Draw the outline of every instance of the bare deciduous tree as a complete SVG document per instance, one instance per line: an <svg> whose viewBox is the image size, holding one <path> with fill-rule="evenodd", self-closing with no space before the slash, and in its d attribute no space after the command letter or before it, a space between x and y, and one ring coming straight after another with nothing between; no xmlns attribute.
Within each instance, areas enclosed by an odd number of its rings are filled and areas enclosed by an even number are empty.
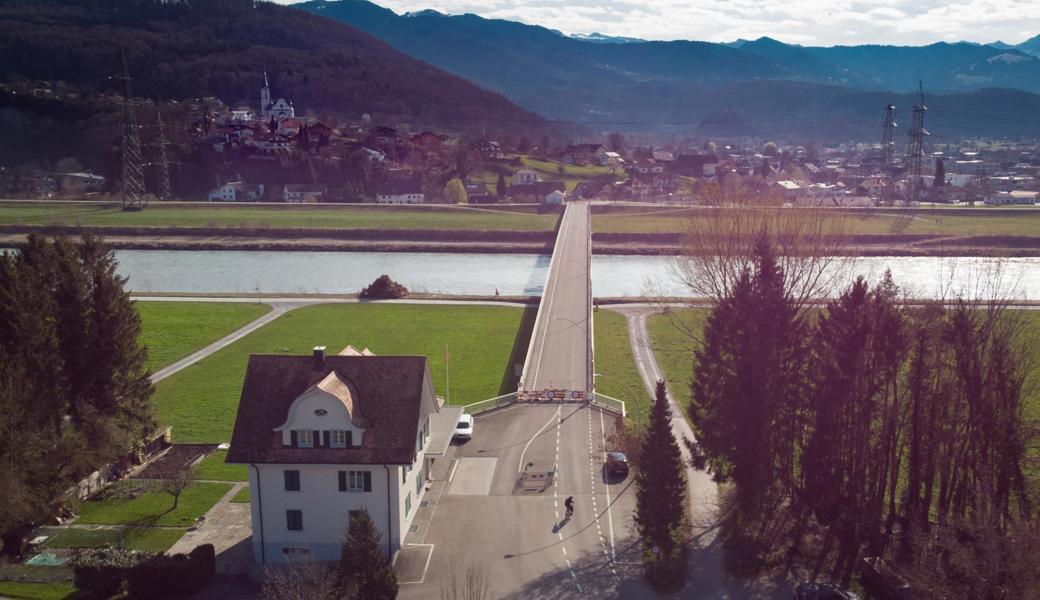
<svg viewBox="0 0 1040 600"><path fill-rule="evenodd" d="M158 486L160 490L169 494L173 497L174 501L173 508L177 508L180 497L186 488L197 478L198 472L198 467L194 465L182 468L182 465L177 464L163 465L158 471L159 482Z"/></svg>
<svg viewBox="0 0 1040 600"><path fill-rule="evenodd" d="M342 591L337 588L335 575L327 565L319 563L290 563L290 564L268 567L265 572L261 593L262 600L339 600Z"/></svg>

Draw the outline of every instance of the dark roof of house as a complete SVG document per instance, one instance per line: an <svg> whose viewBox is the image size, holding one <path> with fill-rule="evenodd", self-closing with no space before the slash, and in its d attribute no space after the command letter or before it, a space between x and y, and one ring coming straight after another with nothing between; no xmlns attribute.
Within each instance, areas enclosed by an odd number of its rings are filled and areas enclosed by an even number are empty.
<svg viewBox="0 0 1040 600"><path fill-rule="evenodd" d="M574 152L585 152L594 153L598 151L602 148L605 149L605 145L601 144L592 143L590 144L581 144L569 145L564 149L563 154L566 154Z"/></svg>
<svg viewBox="0 0 1040 600"><path fill-rule="evenodd" d="M422 399L427 366L425 356L326 356L322 369L316 369L314 356L250 355L227 460L231 463L378 464L408 464L413 463L423 404ZM355 387L360 411L370 425L364 432L361 446L344 448L299 448L282 446L282 433L274 430L285 423L291 403L334 371Z"/></svg>
<svg viewBox="0 0 1040 600"><path fill-rule="evenodd" d="M389 181L377 184L376 189L377 195L423 194L423 189L422 183L418 181Z"/></svg>

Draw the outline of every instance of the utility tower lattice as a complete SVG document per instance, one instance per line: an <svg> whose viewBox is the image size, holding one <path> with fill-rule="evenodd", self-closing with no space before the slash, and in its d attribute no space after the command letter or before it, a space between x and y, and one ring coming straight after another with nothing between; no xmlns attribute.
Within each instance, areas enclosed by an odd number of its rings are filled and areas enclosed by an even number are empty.
<svg viewBox="0 0 1040 600"><path fill-rule="evenodd" d="M172 197L172 193L169 174L169 163L166 148L168 142L165 133L165 129L161 114L161 112L157 111L157 145L158 149L156 167L157 165L157 198L160 200L170 200Z"/></svg>
<svg viewBox="0 0 1040 600"><path fill-rule="evenodd" d="M895 106L890 104L885 107L884 119L882 125L881 153L882 157L882 173L884 181L882 204L891 204L894 197L893 187L895 175L894 170L894 133L897 126L895 119Z"/></svg>
<svg viewBox="0 0 1040 600"><path fill-rule="evenodd" d="M921 184L921 168L924 151L923 145L925 136L930 135L924 127L925 114L927 110L924 101L923 83L919 83L919 87L915 104L912 110L912 121L908 136L906 154L908 181L908 189L907 202L913 202L918 200Z"/></svg>
<svg viewBox="0 0 1040 600"><path fill-rule="evenodd" d="M145 205L145 194L140 137L133 106L133 93L125 49L122 53L123 69L122 79L125 81L124 98L122 147L122 179L123 211L129 211L141 210Z"/></svg>

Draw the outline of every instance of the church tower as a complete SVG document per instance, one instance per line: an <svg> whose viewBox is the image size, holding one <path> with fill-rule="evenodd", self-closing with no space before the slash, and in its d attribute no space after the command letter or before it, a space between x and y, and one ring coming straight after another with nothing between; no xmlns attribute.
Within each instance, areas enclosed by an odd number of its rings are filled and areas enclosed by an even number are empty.
<svg viewBox="0 0 1040 600"><path fill-rule="evenodd" d="M264 83L260 90L260 114L262 119L264 120L268 119L270 115L269 112L272 102L271 101L271 95L267 75L265 70L264 75Z"/></svg>

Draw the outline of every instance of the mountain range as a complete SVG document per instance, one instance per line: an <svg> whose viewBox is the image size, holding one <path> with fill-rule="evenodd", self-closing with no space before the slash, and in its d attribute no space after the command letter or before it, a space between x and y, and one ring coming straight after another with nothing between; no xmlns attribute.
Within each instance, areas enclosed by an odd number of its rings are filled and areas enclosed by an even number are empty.
<svg viewBox="0 0 1040 600"><path fill-rule="evenodd" d="M647 41L594 34L577 38L543 27L467 14L450 16L432 10L401 15L365 0L314 0L293 7L350 24L381 39L397 49L498 92L526 108L550 118L621 127L626 123L691 123L809 117L809 105L815 115L829 119L860 111L879 122L882 109L890 100L903 109L913 104L908 94L923 80L930 102L973 110L974 123L947 118L951 136L979 130L978 118L1009 117L990 109L1016 97L1020 111L1033 110L1040 102L1040 57L1029 55L1032 40L1016 47L944 42L918 47L872 45L821 47L791 45L766 37L726 44L692 41ZM1025 132L1019 127L995 127L994 131ZM717 117L720 111L747 117L727 119ZM865 98L877 99L871 106L855 104ZM803 95L810 88L816 97Z"/></svg>

